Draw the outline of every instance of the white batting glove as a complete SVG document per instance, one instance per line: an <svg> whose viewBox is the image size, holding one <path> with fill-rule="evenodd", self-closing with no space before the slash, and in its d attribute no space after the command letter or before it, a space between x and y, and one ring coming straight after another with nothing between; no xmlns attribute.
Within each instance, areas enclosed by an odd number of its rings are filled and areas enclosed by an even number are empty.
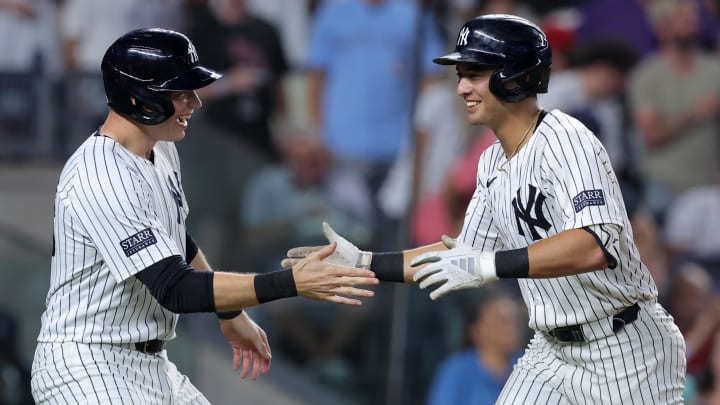
<svg viewBox="0 0 720 405"><path fill-rule="evenodd" d="M349 267L355 267L367 269L371 266L372 252L361 251L355 246L343 237L339 235L325 222L323 222L323 232L329 243L338 242L335 251L323 261L333 264ZM281 261L282 268L290 268L311 254L323 248L325 246L304 246L290 249L287 253L287 257Z"/></svg>
<svg viewBox="0 0 720 405"><path fill-rule="evenodd" d="M430 299L435 300L452 291L479 287L490 281L498 280L495 267L495 252L481 252L466 246L459 246L449 250L425 253L416 257L411 263L413 267L426 264L426 266L413 275L414 282L422 280L418 286L423 289L436 284L442 284L430 293Z"/></svg>
<svg viewBox="0 0 720 405"><path fill-rule="evenodd" d="M324 234L330 243L337 242L337 246L334 252L324 260L326 262L343 266L369 269L372 258L372 252L362 251L346 239L335 232L328 223L324 222L322 224Z"/></svg>
<svg viewBox="0 0 720 405"><path fill-rule="evenodd" d="M456 247L457 241L451 237L447 235L443 234L442 236L441 234L441 240L444 246L448 249L452 249Z"/></svg>

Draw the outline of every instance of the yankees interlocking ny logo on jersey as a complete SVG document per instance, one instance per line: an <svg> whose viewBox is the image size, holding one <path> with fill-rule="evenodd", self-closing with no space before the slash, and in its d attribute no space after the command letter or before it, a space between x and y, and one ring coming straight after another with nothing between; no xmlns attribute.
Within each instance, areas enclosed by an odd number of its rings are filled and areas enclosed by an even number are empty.
<svg viewBox="0 0 720 405"><path fill-rule="evenodd" d="M522 206L520 190L518 189L516 197L512 199L512 204L514 211L519 235L526 236L521 223L521 219L529 228L533 240L538 240L542 238L536 230L536 226L546 231L550 228L551 224L548 222L543 213L543 204L546 198L542 193L538 191L536 187L531 184L527 186L529 188L527 204Z"/></svg>
<svg viewBox="0 0 720 405"><path fill-rule="evenodd" d="M470 32L470 30L468 27L464 27L460 32L458 38L457 45L462 46L463 46L467 45L468 41L468 36Z"/></svg>

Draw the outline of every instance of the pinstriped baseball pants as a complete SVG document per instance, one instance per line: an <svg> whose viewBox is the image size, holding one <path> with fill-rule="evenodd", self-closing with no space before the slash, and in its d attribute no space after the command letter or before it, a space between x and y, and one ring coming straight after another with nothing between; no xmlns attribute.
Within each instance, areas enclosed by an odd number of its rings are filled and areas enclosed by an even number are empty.
<svg viewBox="0 0 720 405"><path fill-rule="evenodd" d="M168 360L166 350L154 355L123 347L107 344L86 344L70 342L71 343L38 343L35 354L32 369L32 394L37 404L165 404L170 405L183 404L206 405L210 402L194 387L187 377L181 374L172 362Z"/></svg>
<svg viewBox="0 0 720 405"><path fill-rule="evenodd" d="M590 342L566 344L558 342L544 332L536 332L525 353L517 362L496 404L624 404L683 404L686 364L684 339L673 320L661 306L654 302L640 302L640 310L636 321L628 325L616 334Z"/></svg>

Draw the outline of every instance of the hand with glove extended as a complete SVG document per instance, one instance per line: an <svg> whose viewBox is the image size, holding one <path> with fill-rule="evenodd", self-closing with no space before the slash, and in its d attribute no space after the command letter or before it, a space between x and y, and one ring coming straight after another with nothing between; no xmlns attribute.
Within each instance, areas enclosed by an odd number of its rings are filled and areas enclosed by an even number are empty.
<svg viewBox="0 0 720 405"><path fill-rule="evenodd" d="M372 252L362 251L343 237L339 235L332 229L328 223L322 222L323 232L329 243L337 242L337 246L334 252L323 261L333 264L344 266L369 269L372 258ZM298 247L291 249L287 253L288 257L281 262L282 268L290 268L310 254L322 248L324 246L307 246L305 247Z"/></svg>
<svg viewBox="0 0 720 405"><path fill-rule="evenodd" d="M419 287L423 289L435 285L440 285L430 293L430 299L435 300L452 291L479 287L490 281L497 280L494 252L482 252L466 246L458 246L449 250L424 253L416 257L411 263L411 267L426 265L415 273L412 279L416 282L420 282Z"/></svg>

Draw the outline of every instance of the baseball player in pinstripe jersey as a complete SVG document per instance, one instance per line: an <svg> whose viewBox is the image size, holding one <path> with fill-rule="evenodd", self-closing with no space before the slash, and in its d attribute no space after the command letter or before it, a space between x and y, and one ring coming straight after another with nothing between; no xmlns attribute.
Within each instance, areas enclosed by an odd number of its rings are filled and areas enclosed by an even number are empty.
<svg viewBox="0 0 720 405"><path fill-rule="evenodd" d="M352 286L377 284L370 270L341 267L320 261L335 249L332 244L294 268L260 275L214 272L184 226L189 207L182 189L179 158L173 142L183 139L192 112L202 105L195 90L215 81L221 75L199 65L196 51L188 38L177 32L158 29L143 29L124 34L109 47L101 65L110 112L104 124L68 160L59 178L54 209L54 241L50 285L32 369L32 392L36 403L61 404L89 403L98 404L203 404L209 402L167 358L165 343L174 337L179 312L217 312L221 329L233 349L233 365L244 379L251 371L253 380L270 368L271 351L264 331L241 309L280 298L298 295L322 301L359 305L360 301L352 297L369 297L372 292Z"/></svg>
<svg viewBox="0 0 720 405"><path fill-rule="evenodd" d="M465 102L470 123L492 128L499 140L484 152L479 161L476 190L469 205L460 235L456 239L401 252L376 253L360 251L325 224L327 239L338 242L338 249L326 260L371 268L382 281L419 282L420 288L432 288L432 300L455 290L480 287L500 278L517 278L529 313L529 325L536 333L517 363L496 403L502 404L681 404L686 364L684 339L668 313L657 303L657 289L636 248L616 178L603 145L577 120L559 110L545 112L538 106L536 94L547 91L552 55L545 35L536 25L516 16L487 14L468 21L459 32L455 52L434 60L438 64L455 65L458 77L457 93ZM288 266L314 249L309 247L292 249L283 264Z"/></svg>

